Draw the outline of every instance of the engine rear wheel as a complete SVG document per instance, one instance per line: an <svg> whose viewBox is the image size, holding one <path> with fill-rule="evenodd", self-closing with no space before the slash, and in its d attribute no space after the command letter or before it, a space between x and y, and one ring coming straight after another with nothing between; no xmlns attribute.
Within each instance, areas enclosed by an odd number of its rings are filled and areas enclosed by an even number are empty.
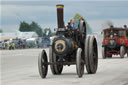
<svg viewBox="0 0 128 85"><path fill-rule="evenodd" d="M79 79L80 78L83 76L84 72L84 59L82 57L82 49L80 48L77 49L76 58L76 68Z"/></svg>
<svg viewBox="0 0 128 85"><path fill-rule="evenodd" d="M48 64L47 55L44 49L41 53L40 55L39 53L38 62L39 73L41 77L41 78L45 78L47 74L48 70Z"/></svg>
<svg viewBox="0 0 128 85"><path fill-rule="evenodd" d="M124 58L125 52L125 48L126 47L122 46L120 48L120 57L123 58Z"/></svg>
<svg viewBox="0 0 128 85"><path fill-rule="evenodd" d="M84 47L88 49L85 49L85 55L86 65L87 71L89 74L93 74L96 73L98 64L98 51L96 38L93 36L89 36L91 37L87 39L89 40L86 42L86 47Z"/></svg>
<svg viewBox="0 0 128 85"><path fill-rule="evenodd" d="M86 62L85 66L86 64L86 69L89 74L91 73L90 69L89 60L89 56L88 58L89 54L89 50L88 52L89 48L89 44L90 36L88 36L85 41L85 64Z"/></svg>

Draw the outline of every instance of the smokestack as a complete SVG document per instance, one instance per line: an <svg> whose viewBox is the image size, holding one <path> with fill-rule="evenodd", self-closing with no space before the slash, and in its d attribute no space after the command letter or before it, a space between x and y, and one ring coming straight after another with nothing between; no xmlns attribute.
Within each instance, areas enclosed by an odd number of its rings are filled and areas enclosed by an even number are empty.
<svg viewBox="0 0 128 85"><path fill-rule="evenodd" d="M57 11L57 18L58 24L58 28L64 28L64 24L63 15L63 11L64 5L56 5Z"/></svg>

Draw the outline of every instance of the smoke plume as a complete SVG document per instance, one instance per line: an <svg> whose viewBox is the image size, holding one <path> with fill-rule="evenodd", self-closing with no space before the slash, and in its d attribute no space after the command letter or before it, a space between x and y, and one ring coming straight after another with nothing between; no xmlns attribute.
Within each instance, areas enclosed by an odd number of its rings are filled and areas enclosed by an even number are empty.
<svg viewBox="0 0 128 85"><path fill-rule="evenodd" d="M109 21L105 21L102 25L102 29L109 28L110 26L114 26L113 22L108 20Z"/></svg>

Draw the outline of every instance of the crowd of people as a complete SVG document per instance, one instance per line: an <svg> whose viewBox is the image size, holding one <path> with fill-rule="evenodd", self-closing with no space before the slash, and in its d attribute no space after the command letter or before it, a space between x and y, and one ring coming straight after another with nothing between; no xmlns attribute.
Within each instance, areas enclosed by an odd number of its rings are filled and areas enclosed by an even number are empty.
<svg viewBox="0 0 128 85"><path fill-rule="evenodd" d="M0 44L0 48L2 49L6 49L13 50L11 49L15 50L13 49L19 49L26 48L27 44L26 46L26 41L25 40L17 39L11 39L13 40L9 40L1 41Z"/></svg>
<svg viewBox="0 0 128 85"><path fill-rule="evenodd" d="M33 38L29 39L20 39L18 38L10 40L0 41L0 49L7 49L11 50L18 49L33 48L47 48L48 47L50 42L50 38L42 37L44 38L37 39Z"/></svg>

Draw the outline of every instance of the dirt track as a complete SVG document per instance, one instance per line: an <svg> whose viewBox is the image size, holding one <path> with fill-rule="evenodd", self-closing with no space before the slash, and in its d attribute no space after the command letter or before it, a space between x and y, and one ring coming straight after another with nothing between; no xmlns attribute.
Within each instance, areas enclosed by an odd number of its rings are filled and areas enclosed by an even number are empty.
<svg viewBox="0 0 128 85"><path fill-rule="evenodd" d="M38 72L38 68L37 64L38 59L38 55L41 50L42 49L27 49L23 50L14 50L8 51L10 50L5 50L1 51L1 73L2 77L1 79L2 83L0 84L5 85L58 85L56 84L63 85L75 85L73 84L80 85L128 85L128 57L125 56L125 58L121 60L119 56L115 56L111 59L102 59L101 56L101 51L99 51L99 63L97 73L92 75L87 74L86 69L85 70L85 76L84 74L83 78L78 78L76 72L76 66L69 66L71 67L65 66L61 76L60 75L52 75L50 68L46 79L41 79ZM47 51L48 53L48 48Z"/></svg>

